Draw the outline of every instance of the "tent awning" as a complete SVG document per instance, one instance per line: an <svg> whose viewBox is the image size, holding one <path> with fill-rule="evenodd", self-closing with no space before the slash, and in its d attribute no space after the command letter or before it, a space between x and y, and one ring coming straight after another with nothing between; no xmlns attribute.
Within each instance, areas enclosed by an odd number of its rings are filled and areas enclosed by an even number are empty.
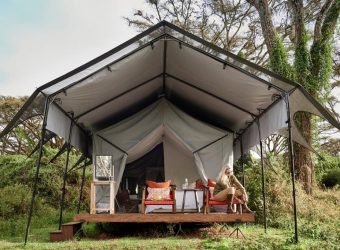
<svg viewBox="0 0 340 250"><path fill-rule="evenodd" d="M328 120L331 124L340 129L340 124L312 97L300 85L209 43L167 22L163 21L119 46L70 72L38 88L8 126L1 132L0 137L7 133L16 125L31 116L43 113L44 101L48 98L50 106L47 129L67 139L72 119L74 124L71 143L84 151L88 150L85 143L90 135L124 119L139 111L163 97L190 115L200 120L225 130L231 131L248 138L249 147L259 140L252 131L258 118L263 125L261 128L263 137L280 130L284 136L287 118L283 111L284 107L283 94L289 94L292 112L305 111L316 114ZM297 129L293 125L293 137L299 143L309 147Z"/></svg>

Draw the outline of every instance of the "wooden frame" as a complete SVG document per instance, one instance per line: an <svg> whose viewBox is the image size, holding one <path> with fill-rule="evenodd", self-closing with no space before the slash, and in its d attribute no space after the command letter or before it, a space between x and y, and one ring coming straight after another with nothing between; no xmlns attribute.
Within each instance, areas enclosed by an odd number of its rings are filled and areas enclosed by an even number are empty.
<svg viewBox="0 0 340 250"><path fill-rule="evenodd" d="M92 181L91 184L91 190L90 209L90 214L96 214L97 211L109 211L110 214L114 214L115 212L114 201L114 197L115 191L114 193L115 187L115 183L113 180L109 180L107 181ZM110 187L110 195L109 208L97 208L96 205L96 186L100 186L98 185L109 185Z"/></svg>
<svg viewBox="0 0 340 250"><path fill-rule="evenodd" d="M154 204L145 204L146 197L147 191L147 187L144 187L142 193L141 214L146 214L146 205L164 205L164 201L154 201ZM171 200L172 202L172 204L165 204L167 205L171 205L172 207L172 213L176 213L176 185L170 185L171 190L170 191L172 194L173 199Z"/></svg>

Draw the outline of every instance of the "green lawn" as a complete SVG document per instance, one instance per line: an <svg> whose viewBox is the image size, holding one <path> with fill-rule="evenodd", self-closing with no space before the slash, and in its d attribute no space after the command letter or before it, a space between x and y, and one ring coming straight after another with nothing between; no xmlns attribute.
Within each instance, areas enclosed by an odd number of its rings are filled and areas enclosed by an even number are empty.
<svg viewBox="0 0 340 250"><path fill-rule="evenodd" d="M227 237L234 227L222 228L221 225L216 224L209 227L202 228L180 236L158 237L123 237L101 240L99 235L99 239L89 239L84 237L78 240L59 243L48 243L48 232L56 228L51 228L33 229L30 236L30 242L24 247L21 237L10 237L0 240L0 249L150 249L154 250L159 249L252 249L340 249L340 246L333 242L328 240L306 238L301 235L299 244L292 243L293 233L289 230L269 229L266 234L260 225L244 225L240 227L248 239L239 239Z"/></svg>

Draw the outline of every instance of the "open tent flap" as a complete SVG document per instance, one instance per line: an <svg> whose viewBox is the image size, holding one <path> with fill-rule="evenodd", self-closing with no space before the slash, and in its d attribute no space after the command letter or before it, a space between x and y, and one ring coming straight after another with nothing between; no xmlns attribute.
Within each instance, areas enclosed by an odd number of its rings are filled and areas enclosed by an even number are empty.
<svg viewBox="0 0 340 250"><path fill-rule="evenodd" d="M150 151L161 142L165 142L165 161L168 157L167 154L168 148L172 145L181 145L181 149L190 154L196 164L196 175L207 181L207 178L216 178L221 170L224 163L233 163L233 154L232 150L233 138L233 134L228 132L204 123L188 115L163 98L132 116L103 130L96 132L93 137L94 145L94 155L112 155L114 166L114 179L118 188L125 166L124 155L128 155L126 160L129 162L133 161ZM186 167L184 162L178 162L173 166L178 169L170 171L165 170L166 173L177 173L176 181L182 181L174 184L180 185L183 181L182 169Z"/></svg>

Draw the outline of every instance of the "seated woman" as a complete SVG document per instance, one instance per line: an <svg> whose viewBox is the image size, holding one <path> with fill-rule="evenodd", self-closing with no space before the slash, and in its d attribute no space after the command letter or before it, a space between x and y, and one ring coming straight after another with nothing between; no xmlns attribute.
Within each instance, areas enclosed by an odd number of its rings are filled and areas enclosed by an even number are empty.
<svg viewBox="0 0 340 250"><path fill-rule="evenodd" d="M242 211L245 213L251 213L252 211L248 208L247 203L248 199L247 194L244 187L242 185L233 174L233 172L230 166L229 165L225 165L224 169L218 179L216 185L214 189L214 194L213 199L218 201L222 201L227 200L231 202L234 198L234 196L240 200L242 201ZM231 205L228 208L229 211L234 212Z"/></svg>

